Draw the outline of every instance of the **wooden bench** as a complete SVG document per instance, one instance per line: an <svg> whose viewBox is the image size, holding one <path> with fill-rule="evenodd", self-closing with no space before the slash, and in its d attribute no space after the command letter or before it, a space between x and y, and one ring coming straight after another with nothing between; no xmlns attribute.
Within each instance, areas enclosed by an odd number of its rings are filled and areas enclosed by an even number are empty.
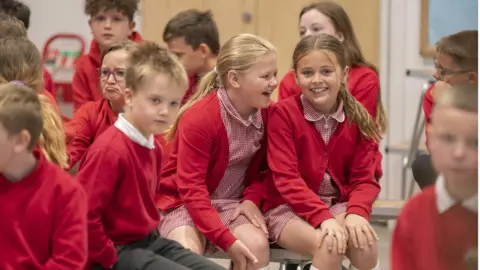
<svg viewBox="0 0 480 270"><path fill-rule="evenodd" d="M371 215L371 221L376 221L393 220L397 218L405 202L406 201L386 200L378 200L374 203ZM294 264L303 265L313 259L309 256L300 255L294 252L286 250L276 245L272 245L270 248L270 261L280 263L280 270L286 270L288 265L294 263ZM207 256L210 258L217 259L229 259L227 254L219 250Z"/></svg>

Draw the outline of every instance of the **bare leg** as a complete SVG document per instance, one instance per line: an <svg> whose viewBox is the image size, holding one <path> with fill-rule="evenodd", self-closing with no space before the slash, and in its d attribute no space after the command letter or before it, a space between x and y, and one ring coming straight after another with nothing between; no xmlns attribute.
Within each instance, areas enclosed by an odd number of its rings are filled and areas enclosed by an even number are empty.
<svg viewBox="0 0 480 270"><path fill-rule="evenodd" d="M357 269L362 270L374 270L378 263L378 256L377 244L376 240L372 246L366 244L364 248L365 249L355 248L351 239L349 239L347 252L347 256L350 260L352 265Z"/></svg>
<svg viewBox="0 0 480 270"><path fill-rule="evenodd" d="M191 250L191 251L200 255L203 255L205 251L206 240L204 236L200 233L199 233L197 229L191 226L181 226L174 229L168 234L167 239L173 240L178 242L184 247Z"/></svg>
<svg viewBox="0 0 480 270"><path fill-rule="evenodd" d="M266 234L252 224L245 224L235 227L232 232L236 238L246 245L249 249L255 256L258 260L258 263L254 265L250 263L246 269L251 270L261 269L268 266L270 259L270 255L269 242Z"/></svg>

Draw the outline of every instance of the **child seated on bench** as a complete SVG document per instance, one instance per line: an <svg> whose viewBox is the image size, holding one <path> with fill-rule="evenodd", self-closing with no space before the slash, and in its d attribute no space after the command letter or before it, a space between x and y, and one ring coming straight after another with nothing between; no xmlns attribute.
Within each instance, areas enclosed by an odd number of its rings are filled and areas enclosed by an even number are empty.
<svg viewBox="0 0 480 270"><path fill-rule="evenodd" d="M440 175L436 183L408 201L398 218L392 241L391 270L418 270L425 269L448 270L467 270L467 261L475 260L469 253L478 249L477 237L478 233L478 197L477 193L478 179L478 89L476 84L462 84L454 86L447 86L439 91L432 114L431 126L429 133L430 151L433 165Z"/></svg>
<svg viewBox="0 0 480 270"><path fill-rule="evenodd" d="M276 104L270 116L268 128L268 163L272 173L272 177L266 186L267 198L264 205L270 238L280 246L298 253L313 256L312 269L331 270L340 269L343 257L346 253L354 267L361 269L378 269L377 236L368 221L372 206L381 189L375 178L376 158L380 136L376 124L367 111L347 90L345 84L345 75L347 70L345 49L338 39L330 35L323 34L318 36L310 36L303 39L297 44L293 56L294 70L301 92L296 96L283 100Z"/></svg>

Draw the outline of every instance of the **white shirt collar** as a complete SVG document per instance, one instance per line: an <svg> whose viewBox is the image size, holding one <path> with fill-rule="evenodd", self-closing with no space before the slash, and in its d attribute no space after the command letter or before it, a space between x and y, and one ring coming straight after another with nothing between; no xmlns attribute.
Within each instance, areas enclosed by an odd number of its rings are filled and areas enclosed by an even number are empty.
<svg viewBox="0 0 480 270"><path fill-rule="evenodd" d="M134 142L140 145L150 149L154 149L154 138L152 134L148 139L144 136L143 136L139 130L124 118L123 113L120 113L117 120L114 125L129 138Z"/></svg>
<svg viewBox="0 0 480 270"><path fill-rule="evenodd" d="M436 199L437 206L439 213L443 213L449 209L457 203L449 194L445 187L445 181L443 176L439 176L437 180L435 185ZM473 212L478 212L478 194L464 201L463 200L462 204L465 208Z"/></svg>

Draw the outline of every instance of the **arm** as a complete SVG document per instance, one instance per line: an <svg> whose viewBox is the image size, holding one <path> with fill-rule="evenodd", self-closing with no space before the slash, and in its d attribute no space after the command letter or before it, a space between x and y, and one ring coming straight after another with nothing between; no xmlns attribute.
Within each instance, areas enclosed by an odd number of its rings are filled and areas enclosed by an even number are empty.
<svg viewBox="0 0 480 270"><path fill-rule="evenodd" d="M102 212L109 203L113 195L116 183L122 175L122 169L125 166L118 154L112 149L101 148L103 149L95 149L87 154L85 161L77 175L77 180L84 186L88 200L88 232L89 254L89 260L95 263L99 263L103 266L108 268L116 262L116 250L113 243L104 232L104 228L102 222Z"/></svg>
<svg viewBox="0 0 480 270"><path fill-rule="evenodd" d="M56 219L52 239L51 256L44 266L43 270L60 270L83 269L87 261L88 246L87 245L87 199L83 188L75 182L75 188L71 189L67 194L60 194L56 205L57 209L54 214ZM74 181L74 179L67 179L67 181Z"/></svg>
<svg viewBox="0 0 480 270"><path fill-rule="evenodd" d="M81 160L93 141L94 133L91 127L90 119L89 115L90 115L89 111L92 107L88 103L83 106L76 112L74 116L69 122L65 124L65 131L67 143L67 149L69 157L69 168L73 167L79 160Z"/></svg>
<svg viewBox="0 0 480 270"><path fill-rule="evenodd" d="M378 103L380 89L378 77L374 72L370 72L359 78L356 84L350 90L352 94L359 103L361 103L373 118L376 118L377 108L377 101Z"/></svg>
<svg viewBox="0 0 480 270"><path fill-rule="evenodd" d="M77 65L77 68L74 74L72 82L73 100L74 108L74 112L76 112L81 106L89 101L93 101L93 99L90 95L88 90L89 86L88 85L88 81L87 77L83 68L81 68L81 65Z"/></svg>
<svg viewBox="0 0 480 270"><path fill-rule="evenodd" d="M302 177L298 169L298 156L296 152L294 139L291 126L290 119L284 113L274 109L270 116L268 130L268 142L267 155L269 167L272 172L273 182L278 191L296 214L305 219L314 227L316 228L325 220L333 217L328 208L321 200L318 195L309 188Z"/></svg>
<svg viewBox="0 0 480 270"><path fill-rule="evenodd" d="M414 247L414 243L412 240L412 234L414 230L410 228L408 218L405 211L407 208L405 207L400 215L397 220L395 228L393 233L391 249L391 270L400 270L417 269L415 266L415 255L413 247Z"/></svg>
<svg viewBox="0 0 480 270"><path fill-rule="evenodd" d="M189 214L200 233L204 234L206 238L226 252L236 240L236 239L230 231L222 222L217 211L212 207L209 192L206 185L206 180L209 163L211 159L210 152L214 138L213 132L204 127L205 122L195 121L180 122L178 133L179 134L178 145L177 182L178 192ZM185 115L182 120L187 120Z"/></svg>
<svg viewBox="0 0 480 270"><path fill-rule="evenodd" d="M347 214L356 214L361 216L368 220L371 212L372 206L380 191L380 187L374 176L374 172L377 164L376 161L376 154L378 150L378 144L371 140L363 138L363 136L359 132L353 160L350 170L348 187L347 189L348 195Z"/></svg>

